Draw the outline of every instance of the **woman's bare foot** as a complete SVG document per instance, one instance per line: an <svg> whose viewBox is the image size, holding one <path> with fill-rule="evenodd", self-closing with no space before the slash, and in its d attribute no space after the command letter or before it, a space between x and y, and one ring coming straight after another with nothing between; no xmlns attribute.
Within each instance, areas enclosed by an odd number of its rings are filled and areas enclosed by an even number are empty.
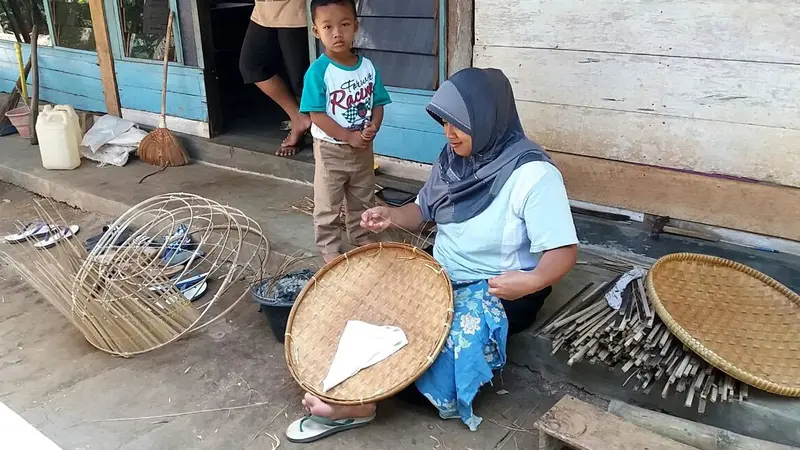
<svg viewBox="0 0 800 450"><path fill-rule="evenodd" d="M333 253L331 254L326 254L322 255L323 260L325 264L329 263L341 255L338 253Z"/></svg>
<svg viewBox="0 0 800 450"><path fill-rule="evenodd" d="M312 394L306 393L302 402L305 409L310 414L334 420L338 420L352 418L360 418L371 417L376 412L376 404L354 405L355 406L332 405L327 404Z"/></svg>
<svg viewBox="0 0 800 450"><path fill-rule="evenodd" d="M288 136L283 141L280 148L275 154L279 156L289 156L293 155L297 152L298 148L302 146L305 133L311 128L311 121L309 116L303 114L299 114L296 118L291 121L291 130Z"/></svg>

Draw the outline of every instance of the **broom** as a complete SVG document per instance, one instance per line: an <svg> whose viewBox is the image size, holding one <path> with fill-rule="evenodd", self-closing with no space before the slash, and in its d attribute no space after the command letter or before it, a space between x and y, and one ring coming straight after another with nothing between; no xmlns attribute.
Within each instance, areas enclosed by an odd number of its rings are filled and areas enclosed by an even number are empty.
<svg viewBox="0 0 800 450"><path fill-rule="evenodd" d="M137 155L144 161L153 165L161 166L163 171L166 167L186 165L189 161L188 155L180 143L167 128L166 119L167 77L168 72L169 52L172 36L173 14L170 10L168 21L164 54L163 82L161 108L161 114L157 128L144 137L139 144Z"/></svg>

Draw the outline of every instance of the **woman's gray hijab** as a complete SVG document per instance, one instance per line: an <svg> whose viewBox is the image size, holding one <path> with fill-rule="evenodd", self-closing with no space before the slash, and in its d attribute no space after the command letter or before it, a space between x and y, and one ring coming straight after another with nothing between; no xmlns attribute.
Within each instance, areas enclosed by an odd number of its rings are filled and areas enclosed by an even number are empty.
<svg viewBox="0 0 800 450"><path fill-rule="evenodd" d="M447 143L444 147L428 179L419 194L419 202L424 219L438 223L460 223L478 215L488 207L516 168L528 162L545 161L552 164L551 160L541 147L525 136L517 111L510 82L501 70L469 68L458 72L441 85L426 108L430 115L440 123L447 122L468 134L472 137L472 154L465 158L458 156Z"/></svg>

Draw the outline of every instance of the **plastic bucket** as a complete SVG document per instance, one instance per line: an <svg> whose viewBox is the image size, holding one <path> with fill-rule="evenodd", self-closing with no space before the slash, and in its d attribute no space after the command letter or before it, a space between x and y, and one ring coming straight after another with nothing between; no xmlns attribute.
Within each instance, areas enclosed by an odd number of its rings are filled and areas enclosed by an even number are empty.
<svg viewBox="0 0 800 450"><path fill-rule="evenodd" d="M296 298L315 273L309 269L304 269L297 271L291 272L276 279L273 277L267 278L254 285L251 290L251 295L254 301L260 305L260 311L265 314L275 337L280 343L284 343L286 329L289 315Z"/></svg>
<svg viewBox="0 0 800 450"><path fill-rule="evenodd" d="M7 112L6 115L21 137L26 138L30 138L30 118L31 110L26 106L22 106Z"/></svg>

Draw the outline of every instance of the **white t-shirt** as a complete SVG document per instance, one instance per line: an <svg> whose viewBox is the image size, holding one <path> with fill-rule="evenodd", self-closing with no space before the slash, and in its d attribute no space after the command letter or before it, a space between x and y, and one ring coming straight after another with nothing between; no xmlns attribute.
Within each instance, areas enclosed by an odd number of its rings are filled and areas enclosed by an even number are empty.
<svg viewBox="0 0 800 450"><path fill-rule="evenodd" d="M345 129L354 131L362 129L366 121L371 120L373 108L391 103L391 99L382 82L379 73L368 58L360 57L354 66L344 66L333 61L323 53L311 66L305 75L300 107L302 113L326 112L334 121ZM313 123L311 130L312 137L338 144L342 143L329 136Z"/></svg>
<svg viewBox="0 0 800 450"><path fill-rule="evenodd" d="M505 272L517 270L531 270L536 267L543 251L578 243L569 203L561 174L553 164L538 161L524 164L515 170L490 205L478 215L461 223L437 224L437 233L434 248L434 257L447 271L453 282L463 282L489 279Z"/></svg>

